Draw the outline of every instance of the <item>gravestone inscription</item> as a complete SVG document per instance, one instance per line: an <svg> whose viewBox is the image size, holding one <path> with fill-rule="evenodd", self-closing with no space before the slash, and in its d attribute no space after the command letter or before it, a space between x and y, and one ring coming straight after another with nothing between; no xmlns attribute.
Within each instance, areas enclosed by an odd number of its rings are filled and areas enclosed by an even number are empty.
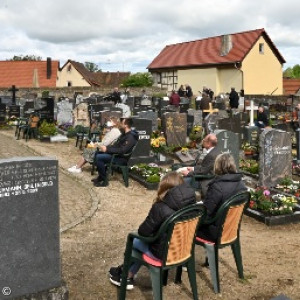
<svg viewBox="0 0 300 300"><path fill-rule="evenodd" d="M0 159L0 196L1 208L0 212L2 241L0 245L0 291L5 291L5 295L1 294L0 299L14 299L19 296L38 292L60 286L61 282L60 247L58 185L58 163L56 159L39 157L28 157L24 158Z"/></svg>
<svg viewBox="0 0 300 300"><path fill-rule="evenodd" d="M220 153L224 153L227 152L231 154L233 156L237 169L239 169L239 151L240 147L239 142L239 138L238 134L230 131L224 130L219 130L219 129L214 132L216 134L218 141L217 147L220 151Z"/></svg>
<svg viewBox="0 0 300 300"><path fill-rule="evenodd" d="M288 132L284 132L284 131L267 128L260 134L259 144L260 148L260 152L259 156L260 160L259 167L259 182L260 186L273 187L282 179L286 176L291 177L292 175L292 159L291 138L291 134Z"/></svg>
<svg viewBox="0 0 300 300"><path fill-rule="evenodd" d="M163 115L163 126L168 146L183 146L186 144L187 132L187 114L183 113L168 112Z"/></svg>

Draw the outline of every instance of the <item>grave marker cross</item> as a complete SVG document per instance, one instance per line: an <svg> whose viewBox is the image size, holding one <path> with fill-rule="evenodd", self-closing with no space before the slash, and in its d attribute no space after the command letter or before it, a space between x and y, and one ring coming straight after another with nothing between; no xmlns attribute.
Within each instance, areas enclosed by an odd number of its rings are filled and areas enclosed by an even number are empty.
<svg viewBox="0 0 300 300"><path fill-rule="evenodd" d="M213 109L212 104L213 103L209 103L209 109L203 110L203 112L208 112L210 114L215 112L219 112L219 109Z"/></svg>
<svg viewBox="0 0 300 300"><path fill-rule="evenodd" d="M17 89L15 85L12 85L12 88L7 91L13 92L12 93L12 104L15 105L16 103L16 92L20 90L18 89Z"/></svg>

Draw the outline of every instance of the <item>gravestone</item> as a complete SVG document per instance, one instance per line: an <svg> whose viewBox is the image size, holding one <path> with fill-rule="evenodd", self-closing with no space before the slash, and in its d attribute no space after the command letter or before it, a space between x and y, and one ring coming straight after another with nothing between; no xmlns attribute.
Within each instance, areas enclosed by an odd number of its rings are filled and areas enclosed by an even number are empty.
<svg viewBox="0 0 300 300"><path fill-rule="evenodd" d="M6 104L0 103L0 123L4 123L6 120Z"/></svg>
<svg viewBox="0 0 300 300"><path fill-rule="evenodd" d="M222 153L228 152L229 153L233 156L237 169L239 169L239 155L240 145L239 138L238 134L230 131L224 130L219 130L219 129L214 132L216 135L218 140L217 147L220 151Z"/></svg>
<svg viewBox="0 0 300 300"><path fill-rule="evenodd" d="M194 126L202 126L202 110L200 110L188 109L187 111L188 115L190 115L194 116Z"/></svg>
<svg viewBox="0 0 300 300"><path fill-rule="evenodd" d="M133 123L132 129L137 131L139 135L139 140L134 152L130 158L129 163L129 165L133 165L139 163L149 163L154 161L154 157L150 157L151 144L152 122L150 119L144 119L137 117L132 117Z"/></svg>
<svg viewBox="0 0 300 300"><path fill-rule="evenodd" d="M158 116L157 112L153 111L142 111L138 113L138 117L144 119L148 119L152 121L152 131L156 131L158 128Z"/></svg>
<svg viewBox="0 0 300 300"><path fill-rule="evenodd" d="M122 112L118 111L102 111L100 112L99 113L99 123L102 127L111 117L122 118Z"/></svg>
<svg viewBox="0 0 300 300"><path fill-rule="evenodd" d="M258 145L259 137L259 128L255 126L245 126L244 131L244 141L248 143L249 143L250 146L256 146Z"/></svg>
<svg viewBox="0 0 300 300"><path fill-rule="evenodd" d="M260 158L259 169L259 186L273 187L282 179L286 176L291 177L292 175L292 163L291 134L283 131L267 128L260 134L259 144L260 148L259 160Z"/></svg>
<svg viewBox="0 0 300 300"><path fill-rule="evenodd" d="M239 134L239 136L240 142L244 141L244 128L248 123L248 114L243 112L238 112L240 113L233 114L232 118L232 127L231 131L232 131Z"/></svg>
<svg viewBox="0 0 300 300"><path fill-rule="evenodd" d="M127 96L126 102L125 104L129 106L131 111L133 111L133 109L135 106L135 101L133 96L129 96L128 98Z"/></svg>
<svg viewBox="0 0 300 300"><path fill-rule="evenodd" d="M117 103L114 108L113 106L111 109L111 111L121 111L122 113L122 117L125 118L129 118L131 115L131 111L129 106L123 103Z"/></svg>
<svg viewBox="0 0 300 300"><path fill-rule="evenodd" d="M89 116L90 116L90 120L98 120L100 116L100 112L103 111L110 110L112 107L112 103L108 103L106 104L92 104L88 106Z"/></svg>
<svg viewBox="0 0 300 300"><path fill-rule="evenodd" d="M20 105L10 105L8 108L8 116L9 118L13 117L18 118L20 117Z"/></svg>
<svg viewBox="0 0 300 300"><path fill-rule="evenodd" d="M54 118L54 98L52 97L48 97L37 100L36 104L38 107L39 108L35 110L38 112L39 112L41 121L42 120L47 120L47 122L53 122Z"/></svg>
<svg viewBox="0 0 300 300"><path fill-rule="evenodd" d="M219 118L218 114L214 113L213 114L209 114L205 117L204 122L204 126L206 134L213 133L218 127L218 122Z"/></svg>
<svg viewBox="0 0 300 300"><path fill-rule="evenodd" d="M179 105L179 109L180 113L187 113L188 110L190 105L189 103L185 104L181 104Z"/></svg>
<svg viewBox="0 0 300 300"><path fill-rule="evenodd" d="M170 112L166 112L163 116L162 124L166 138L167 144L169 146L183 146L186 144L187 132L187 114L183 113Z"/></svg>
<svg viewBox="0 0 300 300"><path fill-rule="evenodd" d="M89 115L88 110L88 104L86 103L80 103L73 111L74 128L75 127L78 125L81 125L85 127L89 127L90 125Z"/></svg>
<svg viewBox="0 0 300 300"><path fill-rule="evenodd" d="M23 107L23 112L24 116L29 116L30 114L34 112L34 102L33 100L31 101L26 101Z"/></svg>
<svg viewBox="0 0 300 300"><path fill-rule="evenodd" d="M187 113L187 136L189 136L189 135L192 131L194 124L194 116L192 115L188 115Z"/></svg>
<svg viewBox="0 0 300 300"><path fill-rule="evenodd" d="M67 124L67 123L72 124L73 122L73 114L72 116L73 107L72 103L69 103L69 100L63 100L58 103L57 104L57 110L58 108L57 117L57 123L58 125Z"/></svg>
<svg viewBox="0 0 300 300"><path fill-rule="evenodd" d="M0 159L0 180L1 184L0 191L1 208L0 212L2 241L0 247L0 286L1 294L0 299L13 299L17 297L50 289L61 285L60 244L58 185L58 163L56 159L41 157L28 157L24 158Z"/></svg>
<svg viewBox="0 0 300 300"><path fill-rule="evenodd" d="M152 101L151 98L146 97L142 97L144 98L141 98L140 103L141 106L150 106L152 105Z"/></svg>

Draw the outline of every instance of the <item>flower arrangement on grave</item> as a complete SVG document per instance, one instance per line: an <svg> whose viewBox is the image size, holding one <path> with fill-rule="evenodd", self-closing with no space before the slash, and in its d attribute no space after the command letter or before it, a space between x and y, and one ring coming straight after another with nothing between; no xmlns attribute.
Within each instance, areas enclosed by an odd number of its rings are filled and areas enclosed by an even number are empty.
<svg viewBox="0 0 300 300"><path fill-rule="evenodd" d="M166 168L162 168L155 164L151 163L150 164L140 163L141 164L136 164L131 167L131 172L132 172L140 176L147 182L152 183L156 183L160 182L161 177L167 173L171 171L171 170Z"/></svg>
<svg viewBox="0 0 300 300"><path fill-rule="evenodd" d="M157 131L154 131L151 136L151 148L154 153L164 152L165 148L167 147L166 142L166 140L164 136L161 132Z"/></svg>
<svg viewBox="0 0 300 300"><path fill-rule="evenodd" d="M202 126L198 125L199 126L193 126L193 127L189 136L190 141L191 141L189 146L192 148L195 148L196 146L196 144L200 143L203 137L203 130Z"/></svg>
<svg viewBox="0 0 300 300"><path fill-rule="evenodd" d="M295 181L291 178L287 176L285 176L274 188L282 191L286 193L294 195L295 197L299 197L300 195L300 183L299 181Z"/></svg>
<svg viewBox="0 0 300 300"><path fill-rule="evenodd" d="M253 145L249 145L251 144L247 142L244 142L241 147L244 152L245 155L252 155L258 152L258 147Z"/></svg>
<svg viewBox="0 0 300 300"><path fill-rule="evenodd" d="M249 208L260 211L266 214L272 215L276 215L293 214L296 207L297 201L294 196L287 196L280 194L271 195L271 193L269 189L265 187L259 187L254 190L250 190L251 197L249 205Z"/></svg>
<svg viewBox="0 0 300 300"><path fill-rule="evenodd" d="M246 159L240 159L239 161L239 165L240 169L241 169L252 174L258 174L259 169L259 165L257 161L256 160Z"/></svg>

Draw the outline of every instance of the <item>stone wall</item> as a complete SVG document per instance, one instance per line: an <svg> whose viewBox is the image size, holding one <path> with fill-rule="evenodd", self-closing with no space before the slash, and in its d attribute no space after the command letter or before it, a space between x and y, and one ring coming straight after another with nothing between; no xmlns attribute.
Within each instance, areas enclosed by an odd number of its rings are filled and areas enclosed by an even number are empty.
<svg viewBox="0 0 300 300"><path fill-rule="evenodd" d="M96 93L100 95L106 95L112 92L112 88L83 87L74 87L52 88L21 88L15 87L19 90L16 93L16 97L19 98L31 99L42 96L42 92L46 90L49 91L49 95L55 97L55 99L62 97L74 98L75 93L81 93L84 97L88 97L92 93ZM134 87L130 89L130 96L140 96L144 88L148 96L154 96L158 94L166 95L166 90L155 87L148 87L146 88L142 87L140 88ZM10 96L13 94L8 90L11 88L0 88L0 96ZM124 88L120 88L120 92L124 92Z"/></svg>

